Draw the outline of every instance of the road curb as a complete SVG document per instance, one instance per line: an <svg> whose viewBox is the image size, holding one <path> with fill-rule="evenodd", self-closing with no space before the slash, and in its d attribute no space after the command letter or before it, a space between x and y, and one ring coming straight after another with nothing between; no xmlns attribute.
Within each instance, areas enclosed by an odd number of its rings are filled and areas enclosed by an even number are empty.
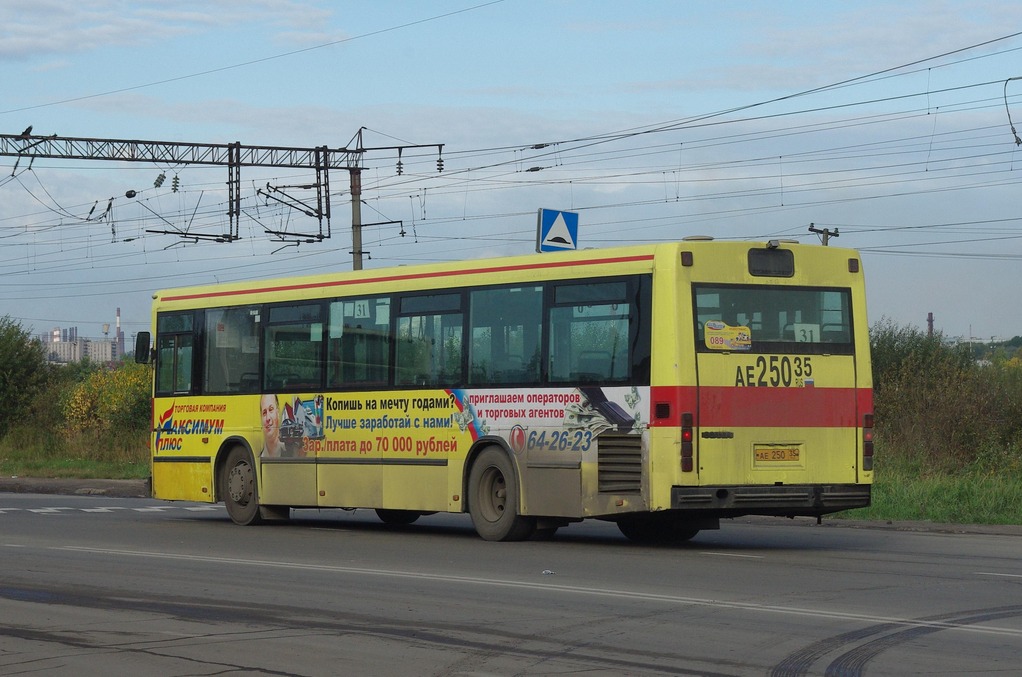
<svg viewBox="0 0 1022 677"><path fill-rule="evenodd" d="M1022 536L1022 525L940 523L922 520L915 521L907 520L900 521L888 520L864 520L848 519L837 516L826 516L818 523L816 517L799 517L793 518L758 516L747 516L732 519L736 523L767 525L772 524L779 525L798 526L808 528L847 528L885 530L907 532L958 534L978 534Z"/></svg>
<svg viewBox="0 0 1022 677"><path fill-rule="evenodd" d="M102 479L38 478L10 477L0 477L0 492L75 495L91 495L130 498L151 497L149 479L118 480Z"/></svg>

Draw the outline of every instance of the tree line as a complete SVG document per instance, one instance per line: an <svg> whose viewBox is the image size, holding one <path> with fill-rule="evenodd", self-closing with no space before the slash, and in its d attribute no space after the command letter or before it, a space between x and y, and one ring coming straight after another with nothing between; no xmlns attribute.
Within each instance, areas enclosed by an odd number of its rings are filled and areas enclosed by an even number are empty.
<svg viewBox="0 0 1022 677"><path fill-rule="evenodd" d="M930 335L915 327L899 325L885 318L870 328L874 393L875 431L879 468L887 461L915 468L922 474L958 473L967 470L986 473L1022 472L1022 336L1000 344L974 345L950 342L939 333ZM0 318L0 397L5 404L0 413L0 455L5 448L36 449L49 455L59 453L84 459L111 452L136 462L146 458L150 424L150 367L126 359L112 365L84 361L63 365L48 363L43 344L8 316Z"/></svg>

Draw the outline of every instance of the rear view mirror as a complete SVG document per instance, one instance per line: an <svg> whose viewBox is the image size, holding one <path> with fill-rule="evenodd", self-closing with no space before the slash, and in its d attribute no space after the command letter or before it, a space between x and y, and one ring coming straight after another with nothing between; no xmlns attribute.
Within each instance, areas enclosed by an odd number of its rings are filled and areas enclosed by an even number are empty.
<svg viewBox="0 0 1022 677"><path fill-rule="evenodd" d="M150 346L151 336L149 331L138 332L136 338L134 352L134 359L136 363L147 364L150 362Z"/></svg>

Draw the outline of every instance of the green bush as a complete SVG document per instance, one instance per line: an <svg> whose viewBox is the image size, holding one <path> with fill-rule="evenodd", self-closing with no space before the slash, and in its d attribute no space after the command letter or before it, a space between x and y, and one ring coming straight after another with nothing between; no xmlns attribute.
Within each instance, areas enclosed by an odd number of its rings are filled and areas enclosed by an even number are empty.
<svg viewBox="0 0 1022 677"><path fill-rule="evenodd" d="M111 368L84 360L73 364L50 367L45 382L25 404L25 415L0 436L0 472L41 476L108 477L143 477L147 475L149 462L150 396L151 371L147 365L124 363Z"/></svg>
<svg viewBox="0 0 1022 677"><path fill-rule="evenodd" d="M32 404L51 376L51 369L46 361L43 346L38 340L32 339L19 323L4 315L0 320L0 402L4 402L0 413L0 435L6 434L11 428L26 420Z"/></svg>
<svg viewBox="0 0 1022 677"><path fill-rule="evenodd" d="M871 328L871 351L873 360L875 429L877 453L899 458L899 462L917 467L921 473L956 472L979 465L991 470L1017 464L1022 443L1022 370L1007 362L991 364L976 362L968 345L950 343L940 333L930 336L912 327L898 327L885 318Z"/></svg>
<svg viewBox="0 0 1022 677"><path fill-rule="evenodd" d="M70 436L86 433L96 433L113 437L123 433L134 433L148 430L151 410L150 399L150 388L151 372L148 366L132 363L123 363L112 369L99 369L87 374L84 379L72 387L63 401L63 413L66 426L65 433Z"/></svg>

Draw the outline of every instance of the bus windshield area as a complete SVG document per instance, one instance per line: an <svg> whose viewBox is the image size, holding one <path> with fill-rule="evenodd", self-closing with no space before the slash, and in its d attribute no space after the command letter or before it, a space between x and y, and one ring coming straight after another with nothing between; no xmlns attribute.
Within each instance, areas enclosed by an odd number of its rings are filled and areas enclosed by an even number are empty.
<svg viewBox="0 0 1022 677"><path fill-rule="evenodd" d="M718 352L854 354L851 309L851 294L849 289L746 285L693 285L695 311L697 352Z"/></svg>

